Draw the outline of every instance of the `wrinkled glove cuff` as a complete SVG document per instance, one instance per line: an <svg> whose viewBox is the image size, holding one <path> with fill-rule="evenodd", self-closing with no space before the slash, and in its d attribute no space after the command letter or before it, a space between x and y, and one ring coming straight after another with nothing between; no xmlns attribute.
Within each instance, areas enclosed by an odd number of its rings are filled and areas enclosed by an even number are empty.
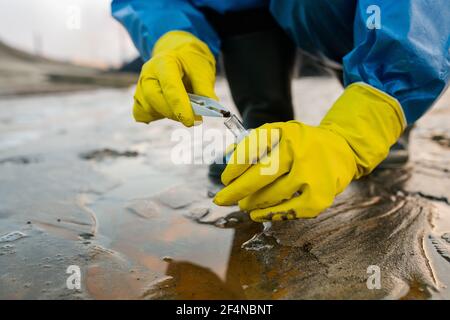
<svg viewBox="0 0 450 320"><path fill-rule="evenodd" d="M357 166L357 172L354 178L359 178L371 172L388 154L390 148L397 140L407 125L401 105L396 99L385 93L365 83L354 83L346 88L344 92L337 100L333 106L322 120L320 127L330 130L340 135L346 140L353 152Z"/></svg>

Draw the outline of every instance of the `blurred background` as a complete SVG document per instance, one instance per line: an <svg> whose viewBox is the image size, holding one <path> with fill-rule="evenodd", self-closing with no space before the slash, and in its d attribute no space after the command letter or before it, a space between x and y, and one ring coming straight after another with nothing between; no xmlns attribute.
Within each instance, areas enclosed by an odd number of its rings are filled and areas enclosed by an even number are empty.
<svg viewBox="0 0 450 320"><path fill-rule="evenodd" d="M0 0L0 97L4 96L69 91L108 86L117 87L127 86L135 82L137 74L116 73L125 65L137 57L137 52L123 27L110 16L110 0L44 0L40 1L26 0Z"/></svg>
<svg viewBox="0 0 450 320"><path fill-rule="evenodd" d="M137 52L128 37L124 29L110 16L110 0L13 0L0 0L0 41L5 44L30 53L50 58L93 67L104 68L116 67L137 56Z"/></svg>
<svg viewBox="0 0 450 320"><path fill-rule="evenodd" d="M111 17L110 0L14 0L0 0L0 97L5 96L42 93L62 92L103 87L123 87L135 83L142 64L137 51L124 28ZM298 75L307 76L329 75L329 71L325 70L308 58L299 56L302 61ZM219 76L221 70L219 61Z"/></svg>

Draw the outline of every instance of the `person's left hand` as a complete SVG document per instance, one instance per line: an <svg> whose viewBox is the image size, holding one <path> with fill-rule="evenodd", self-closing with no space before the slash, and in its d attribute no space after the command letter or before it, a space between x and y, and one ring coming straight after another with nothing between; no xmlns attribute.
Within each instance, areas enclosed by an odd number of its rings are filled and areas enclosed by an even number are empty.
<svg viewBox="0 0 450 320"><path fill-rule="evenodd" d="M400 135L405 125L401 108L397 101L388 95L374 88L364 84L350 85L317 127L311 126L295 121L266 124L254 130L238 144L221 178L226 187L216 194L214 202L219 205L232 205L238 203L242 210L249 211L252 219L258 221L283 220L314 217L332 204L336 195L343 191L354 178L358 178L371 172L387 155L390 147Z"/></svg>
<svg viewBox="0 0 450 320"><path fill-rule="evenodd" d="M242 210L249 211L252 219L256 221L281 220L314 217L323 210L331 205L336 194L341 193L354 177L357 169L352 150L343 138L329 130L319 127L312 127L296 121L291 122L266 124L256 129L238 145L222 175L222 181L226 187L215 196L215 203L221 205L231 205L237 202ZM275 133L279 138L273 141L269 138ZM241 158L245 161L239 161L239 155L246 155ZM248 146L256 143L255 147ZM263 141L267 135L267 140Z"/></svg>

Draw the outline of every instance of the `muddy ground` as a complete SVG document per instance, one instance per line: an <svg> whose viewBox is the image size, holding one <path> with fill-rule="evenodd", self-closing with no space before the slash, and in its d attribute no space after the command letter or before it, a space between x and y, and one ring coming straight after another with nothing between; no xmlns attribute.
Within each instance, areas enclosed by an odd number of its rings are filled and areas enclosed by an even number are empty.
<svg viewBox="0 0 450 320"><path fill-rule="evenodd" d="M329 298L338 299L429 299L450 298L450 92L443 96L434 109L421 119L413 132L410 164L404 169L377 171L369 177L354 183L337 199L332 207L316 219L260 225L252 222L235 207L222 208L214 205L210 199L220 186L207 179L207 164L174 164L170 157L176 142L171 139L171 133L182 126L165 120L147 126L133 123L130 112L133 89L104 89L90 92L0 99L0 298L15 299L135 299L195 299L199 298L256 299L262 298L277 299ZM294 82L296 118L315 125L342 90L335 80L327 78L305 78ZM66 268L73 265L81 267L81 289L68 289ZM377 266L380 270L381 288L368 289L367 280ZM220 80L217 89L224 104L232 105L225 81ZM207 119L201 128L224 128L220 121Z"/></svg>

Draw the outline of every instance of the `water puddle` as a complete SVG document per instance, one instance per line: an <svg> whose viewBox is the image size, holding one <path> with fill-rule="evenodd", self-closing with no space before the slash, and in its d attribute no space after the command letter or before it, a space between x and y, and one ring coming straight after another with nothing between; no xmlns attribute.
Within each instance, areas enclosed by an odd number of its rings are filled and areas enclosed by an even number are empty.
<svg viewBox="0 0 450 320"><path fill-rule="evenodd" d="M448 197L448 134L423 133L427 138L413 152L412 172L387 172L354 182L335 202L333 207L315 219L263 224L254 223L236 207L217 207L211 200L222 186L207 180L207 165L176 165L170 162L172 141L170 134L178 125L168 120L141 127L129 121L129 92L109 91L88 94L49 99L35 98L22 108L23 101L17 101L18 116L5 124L5 138L0 143L0 270L0 297L14 299L28 298L99 299L315 299L450 298L450 231ZM379 265L383 276L381 290L369 290L366 285L369 265ZM82 290L70 290L66 287L67 267L80 266L82 278ZM40 120L28 123L26 129L18 129L18 120L38 115ZM430 202L436 205L440 217L432 219ZM58 120L58 130L49 132L50 122ZM10 118L12 109L5 105L5 111ZM438 115L437 122L446 118Z"/></svg>

